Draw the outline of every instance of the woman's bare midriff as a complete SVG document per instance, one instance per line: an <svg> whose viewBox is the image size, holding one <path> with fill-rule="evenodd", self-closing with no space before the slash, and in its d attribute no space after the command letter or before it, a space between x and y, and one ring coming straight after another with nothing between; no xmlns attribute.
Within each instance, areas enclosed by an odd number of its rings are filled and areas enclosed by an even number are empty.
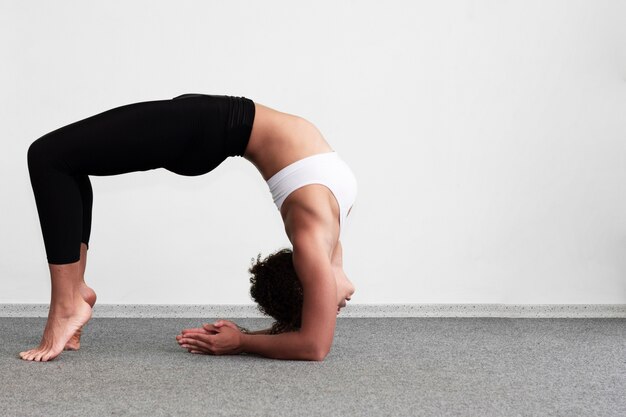
<svg viewBox="0 0 626 417"><path fill-rule="evenodd" d="M299 160L312 155L334 151L315 126L304 118L275 110L255 102L255 116L253 126L244 157L256 166L266 181L283 168Z"/></svg>

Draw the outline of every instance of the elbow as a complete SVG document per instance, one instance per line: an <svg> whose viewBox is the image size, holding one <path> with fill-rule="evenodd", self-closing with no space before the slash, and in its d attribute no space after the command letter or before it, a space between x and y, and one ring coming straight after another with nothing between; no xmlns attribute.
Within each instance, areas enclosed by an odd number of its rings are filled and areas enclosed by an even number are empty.
<svg viewBox="0 0 626 417"><path fill-rule="evenodd" d="M317 354L319 355L315 355L309 360L314 361L320 362L324 361L324 360L326 356L325 354Z"/></svg>
<svg viewBox="0 0 626 417"><path fill-rule="evenodd" d="M314 361L318 361L320 362L324 360L330 351L330 347L317 347L319 348L313 350L313 354L311 356L311 360Z"/></svg>
<svg viewBox="0 0 626 417"><path fill-rule="evenodd" d="M313 341L309 339L304 345L303 353L306 352L306 354L302 355L302 359L313 361L323 361L328 354L330 350L330 345L327 346L325 343L322 343L318 340Z"/></svg>

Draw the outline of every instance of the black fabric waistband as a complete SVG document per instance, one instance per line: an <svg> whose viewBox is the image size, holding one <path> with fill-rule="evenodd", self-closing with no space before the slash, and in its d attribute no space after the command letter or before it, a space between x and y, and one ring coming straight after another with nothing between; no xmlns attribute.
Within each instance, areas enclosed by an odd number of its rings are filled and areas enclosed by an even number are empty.
<svg viewBox="0 0 626 417"><path fill-rule="evenodd" d="M186 93L173 98L176 99L182 99L187 98L202 97L213 100L220 103L220 107L228 114L226 129L227 139L226 143L228 156L243 156L247 147L255 118L255 105L253 101L245 97L241 97L224 95L217 95L194 93Z"/></svg>

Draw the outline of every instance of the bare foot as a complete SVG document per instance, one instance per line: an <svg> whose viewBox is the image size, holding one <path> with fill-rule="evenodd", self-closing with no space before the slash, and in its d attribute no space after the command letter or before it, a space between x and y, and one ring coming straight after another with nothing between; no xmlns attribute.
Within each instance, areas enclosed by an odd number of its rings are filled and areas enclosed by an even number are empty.
<svg viewBox="0 0 626 417"><path fill-rule="evenodd" d="M86 301L80 298L73 307L72 312L64 312L56 311L52 305L48 319L40 345L37 348L26 351L20 353L20 357L25 360L34 361L45 361L52 360L60 354L68 340L91 318L92 313L92 309Z"/></svg>
<svg viewBox="0 0 626 417"><path fill-rule="evenodd" d="M81 286L80 291L82 297L92 308L95 304L96 300L96 294L94 290L83 283ZM75 351L80 349L80 339L82 331L82 326L74 334L65 345L64 350Z"/></svg>

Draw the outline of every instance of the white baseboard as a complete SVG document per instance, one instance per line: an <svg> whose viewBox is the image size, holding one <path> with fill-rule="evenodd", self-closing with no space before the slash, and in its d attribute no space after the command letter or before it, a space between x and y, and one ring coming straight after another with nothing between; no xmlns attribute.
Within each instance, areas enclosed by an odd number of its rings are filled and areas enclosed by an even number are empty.
<svg viewBox="0 0 626 417"><path fill-rule="evenodd" d="M512 304L350 304L340 312L338 318L410 317L487 317L510 318L626 318L626 304L520 304L516 305ZM256 304L178 305L140 304L97 304L94 308L93 317L126 318L206 318L267 318L258 311ZM48 304L0 304L0 317L48 317Z"/></svg>

